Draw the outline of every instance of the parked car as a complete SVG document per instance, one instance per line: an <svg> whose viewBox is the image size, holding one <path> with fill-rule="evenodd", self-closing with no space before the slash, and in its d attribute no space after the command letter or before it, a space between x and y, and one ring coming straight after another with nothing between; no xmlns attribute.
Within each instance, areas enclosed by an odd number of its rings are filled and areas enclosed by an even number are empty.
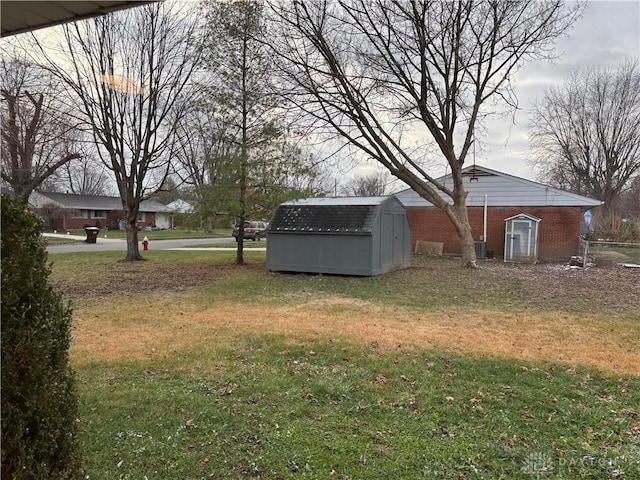
<svg viewBox="0 0 640 480"><path fill-rule="evenodd" d="M260 240L260 238L266 236L266 230L269 224L261 221L245 221L244 232L243 239L249 239L253 241ZM234 225L232 235L238 242L239 230L238 225Z"/></svg>

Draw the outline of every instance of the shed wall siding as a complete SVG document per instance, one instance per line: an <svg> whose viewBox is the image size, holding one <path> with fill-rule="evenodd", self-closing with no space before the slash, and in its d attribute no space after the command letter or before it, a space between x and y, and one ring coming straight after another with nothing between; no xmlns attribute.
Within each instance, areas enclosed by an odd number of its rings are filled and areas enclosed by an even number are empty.
<svg viewBox="0 0 640 480"><path fill-rule="evenodd" d="M529 214L541 219L539 227L538 258L542 261L565 259L578 252L578 239L581 231L582 207L494 207L487 210L487 239L486 250L493 252L497 256L502 257L504 253L505 219L523 213ZM445 213L433 207L429 208L407 207L407 215L411 224L412 238L412 252L418 240L444 243L443 253L460 254L461 250L455 229ZM468 207L469 219L474 239L478 241L483 233L483 223L484 209L480 207Z"/></svg>
<svg viewBox="0 0 640 480"><path fill-rule="evenodd" d="M410 228L404 207L395 197L360 197L330 198L305 199L280 205L276 211L268 229L267 268L273 271L283 271L371 276L410 266Z"/></svg>
<svg viewBox="0 0 640 480"><path fill-rule="evenodd" d="M268 237L267 258L267 265L270 270L279 271L357 275L369 276L373 274L371 265L372 249L372 235L345 235L278 233L270 232Z"/></svg>

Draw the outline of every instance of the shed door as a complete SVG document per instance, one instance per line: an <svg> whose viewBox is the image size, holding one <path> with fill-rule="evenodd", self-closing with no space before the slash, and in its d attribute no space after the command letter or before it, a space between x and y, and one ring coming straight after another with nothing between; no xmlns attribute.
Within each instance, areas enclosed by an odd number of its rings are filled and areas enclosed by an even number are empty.
<svg viewBox="0 0 640 480"><path fill-rule="evenodd" d="M394 214L394 226L393 233L394 231L393 246L393 264L395 265L402 264L404 257L404 233L403 229L404 225L404 215L400 214Z"/></svg>
<svg viewBox="0 0 640 480"><path fill-rule="evenodd" d="M515 218L507 222L505 240L505 261L535 261L537 256L537 249L536 240L537 236L536 231L537 222L528 218L519 219Z"/></svg>
<svg viewBox="0 0 640 480"><path fill-rule="evenodd" d="M383 212L382 217L382 221L381 266L385 269L393 265L402 264L404 257L404 220L405 216L402 214L395 214L391 212Z"/></svg>
<svg viewBox="0 0 640 480"><path fill-rule="evenodd" d="M394 239L395 235L394 230L394 214L387 212L382 212L382 230L380 250L381 266L383 270L386 270L389 266L393 264L394 250Z"/></svg>

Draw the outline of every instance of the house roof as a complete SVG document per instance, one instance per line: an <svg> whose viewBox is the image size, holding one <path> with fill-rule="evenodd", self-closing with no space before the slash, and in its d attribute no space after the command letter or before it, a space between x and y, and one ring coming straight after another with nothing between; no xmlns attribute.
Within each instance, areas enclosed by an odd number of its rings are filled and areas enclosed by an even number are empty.
<svg viewBox="0 0 640 480"><path fill-rule="evenodd" d="M23 1L2 0L0 4L1 12L1 33L3 37L69 22L106 14L114 11L146 4L152 2L144 1Z"/></svg>
<svg viewBox="0 0 640 480"><path fill-rule="evenodd" d="M194 211L194 206L187 202L181 199L178 199L166 205L166 208L173 212L180 213L190 213Z"/></svg>
<svg viewBox="0 0 640 480"><path fill-rule="evenodd" d="M522 214L515 215L507 218L503 221L507 222L511 220L517 219L521 219L525 218L534 221L538 223L542 220L541 219L533 215L525 213L520 213Z"/></svg>
<svg viewBox="0 0 640 480"><path fill-rule="evenodd" d="M470 207L485 205L485 198L488 207L566 206L576 206L588 208L603 205L601 201L564 191L553 187L500 172L482 166L477 165L464 168L462 172L464 187L468 193L466 205ZM401 203L406 207L420 207L433 206L430 202L424 199L410 188L396 194ZM449 187L453 186L450 174L436 179ZM442 198L451 203L451 199L443 193L439 192Z"/></svg>
<svg viewBox="0 0 640 480"><path fill-rule="evenodd" d="M53 206L59 208L74 210L123 210L123 205L120 197L70 194L54 192L32 192L29 203L35 208L42 208L46 206ZM170 210L162 204L154 200L146 200L140 203L140 212L166 212Z"/></svg>
<svg viewBox="0 0 640 480"><path fill-rule="evenodd" d="M277 209L269 225L269 232L355 234L371 234L375 226L375 221L382 204L393 199L393 197L323 197L321 198L309 198L281 204Z"/></svg>

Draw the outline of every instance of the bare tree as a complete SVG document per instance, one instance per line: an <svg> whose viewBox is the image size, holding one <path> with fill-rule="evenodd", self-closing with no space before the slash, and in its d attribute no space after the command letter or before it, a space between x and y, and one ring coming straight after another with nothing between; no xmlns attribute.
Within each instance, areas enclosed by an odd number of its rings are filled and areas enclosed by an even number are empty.
<svg viewBox="0 0 640 480"><path fill-rule="evenodd" d="M113 195L115 190L115 184L107 169L100 159L92 138L87 132L77 130L77 142L80 158L67 163L58 169L46 180L41 184L40 189L44 191L55 192L63 192L84 195Z"/></svg>
<svg viewBox="0 0 640 480"><path fill-rule="evenodd" d="M640 175L636 175L630 182L629 188L622 195L620 208L621 214L635 219L635 221L640 229Z"/></svg>
<svg viewBox="0 0 640 480"><path fill-rule="evenodd" d="M390 175L386 172L375 172L370 174L357 176L351 180L343 187L343 191L346 195L355 196L382 196L386 195L387 187L390 182Z"/></svg>
<svg viewBox="0 0 640 480"><path fill-rule="evenodd" d="M620 64L616 69L588 70L574 73L564 85L549 89L535 107L531 138L535 153L534 162L539 177L579 194L593 197L605 202L605 211L615 211L620 196L630 184L631 179L640 172L640 68L639 59Z"/></svg>
<svg viewBox="0 0 640 480"><path fill-rule="evenodd" d="M491 114L499 102L513 108L516 102L511 82L517 69L526 60L550 57L553 42L577 18L582 6L565 9L560 1L474 1L442 2L345 0L309 2L299 1L274 3L273 13L281 29L271 42L290 99L309 117L361 150L364 155L379 162L428 201L445 212L455 227L461 244L463 265L475 267L476 257L466 206L466 195L461 171L474 140L476 129L486 115ZM452 175L452 185L442 185L426 171L420 147L434 142Z"/></svg>
<svg viewBox="0 0 640 480"><path fill-rule="evenodd" d="M54 191L66 192L83 195L108 195L110 192L110 178L109 173L101 162L89 156L85 155L82 159L68 163L58 170L55 175L51 177L51 183L47 182L47 190Z"/></svg>
<svg viewBox="0 0 640 480"><path fill-rule="evenodd" d="M127 236L127 260L142 260L138 245L137 222L141 201L159 189L169 171L171 147L175 139L177 125L182 118L185 99L192 95L190 79L197 63L199 49L196 43L198 28L198 17L185 15L177 10L177 2L159 2L123 12L118 12L64 27L64 48L56 55L65 55L64 61L46 54L45 46L39 45L39 51L48 57L48 67L71 87L80 101L85 119L99 148L99 155L106 167L113 173L124 208Z"/></svg>
<svg viewBox="0 0 640 480"><path fill-rule="evenodd" d="M30 194L61 168L80 156L75 140L76 128L64 104L58 100L62 87L48 72L25 60L13 57L0 59L0 114L2 147L1 154L1 178L11 186L16 197L23 203L28 203Z"/></svg>

